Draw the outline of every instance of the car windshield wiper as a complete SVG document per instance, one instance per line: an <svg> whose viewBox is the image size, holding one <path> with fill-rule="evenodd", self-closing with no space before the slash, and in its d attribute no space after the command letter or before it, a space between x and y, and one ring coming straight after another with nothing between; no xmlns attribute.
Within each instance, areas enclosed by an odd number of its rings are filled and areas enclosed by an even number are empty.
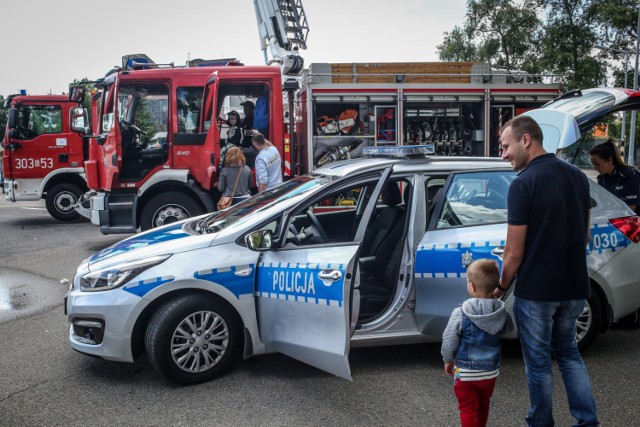
<svg viewBox="0 0 640 427"><path fill-rule="evenodd" d="M208 234L212 232L218 230L213 230L211 226L209 226L210 221L217 216L218 216L219 212L215 212L210 215L197 222L196 225L195 229L197 233L204 234L204 233Z"/></svg>

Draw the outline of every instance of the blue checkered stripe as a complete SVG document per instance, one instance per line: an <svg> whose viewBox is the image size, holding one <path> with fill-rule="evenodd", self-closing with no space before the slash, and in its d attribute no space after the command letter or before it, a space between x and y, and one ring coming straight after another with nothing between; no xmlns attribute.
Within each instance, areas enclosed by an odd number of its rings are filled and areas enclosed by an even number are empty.
<svg viewBox="0 0 640 427"><path fill-rule="evenodd" d="M175 276L163 276L161 277L151 278L139 281L129 283L122 289L124 290L138 296L142 297L157 287L169 282L175 280Z"/></svg>
<svg viewBox="0 0 640 427"><path fill-rule="evenodd" d="M505 240L496 240L494 241L481 241L465 243L430 243L419 246L416 255L416 259L415 278L462 278L466 277L466 268L462 264L462 260L463 256L471 257L475 260L482 258L488 258L501 262L498 258L491 254L491 250L498 246L504 246Z"/></svg>
<svg viewBox="0 0 640 427"><path fill-rule="evenodd" d="M600 254L610 252L616 253L615 252L627 247L630 244L630 240L625 237L617 228L609 223L604 224L593 224L590 229L591 239L586 249L586 255L596 252Z"/></svg>
<svg viewBox="0 0 640 427"><path fill-rule="evenodd" d="M343 307L344 277L346 273L346 265L340 264L284 263L260 263L258 267L258 285L255 295L258 297L299 302L312 304ZM324 281L317 276L324 269L337 270L342 273L342 277L335 281Z"/></svg>
<svg viewBox="0 0 640 427"><path fill-rule="evenodd" d="M253 293L254 283L254 264L249 265L231 266L214 269L201 270L194 273L194 278L208 281L216 283L228 289L238 298L242 295ZM237 272L241 272L244 274L238 275Z"/></svg>

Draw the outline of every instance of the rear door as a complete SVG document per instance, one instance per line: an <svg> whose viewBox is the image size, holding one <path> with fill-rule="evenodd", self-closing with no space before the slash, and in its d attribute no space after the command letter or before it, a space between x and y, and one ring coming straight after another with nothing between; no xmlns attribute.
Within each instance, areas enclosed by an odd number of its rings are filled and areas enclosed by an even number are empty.
<svg viewBox="0 0 640 427"><path fill-rule="evenodd" d="M505 242L507 226L507 206L506 199L509 186L517 174L511 170L452 173L447 180L440 198L429 221L428 229L418 246L415 264L416 304L415 312L419 330L428 335L441 337L453 309L468 298L466 282L466 268L473 261L482 258L494 259L501 264L501 257Z"/></svg>

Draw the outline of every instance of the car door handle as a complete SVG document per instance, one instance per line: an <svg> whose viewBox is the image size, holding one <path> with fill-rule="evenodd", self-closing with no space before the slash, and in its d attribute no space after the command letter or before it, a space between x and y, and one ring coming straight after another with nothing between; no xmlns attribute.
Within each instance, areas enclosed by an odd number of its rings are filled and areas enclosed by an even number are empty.
<svg viewBox="0 0 640 427"><path fill-rule="evenodd" d="M342 277L342 273L340 271L336 270L331 270L325 269L318 273L318 277L323 280L329 280L334 281L338 280Z"/></svg>
<svg viewBox="0 0 640 427"><path fill-rule="evenodd" d="M502 256L504 252L504 246L500 246L496 247L491 250L491 254L496 255L494 256L502 257Z"/></svg>

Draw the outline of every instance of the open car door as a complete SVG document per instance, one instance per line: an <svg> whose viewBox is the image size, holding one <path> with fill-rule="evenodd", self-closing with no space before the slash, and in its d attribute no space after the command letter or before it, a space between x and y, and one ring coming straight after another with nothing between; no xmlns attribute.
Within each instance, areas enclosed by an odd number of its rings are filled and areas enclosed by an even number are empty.
<svg viewBox="0 0 640 427"><path fill-rule="evenodd" d="M109 81L104 90L98 135L96 139L96 143L102 146L103 155L102 164L104 172L104 182L101 182L101 187L109 189L114 188L114 184L120 172L122 165L122 156L123 156L121 143L122 139L121 132L119 125L120 121L118 117L123 106L119 101L117 93L118 80L116 75L112 74L113 77L109 76L105 81Z"/></svg>
<svg viewBox="0 0 640 427"><path fill-rule="evenodd" d="M343 186L333 187L298 206L284 230L295 228L293 221L300 216L306 216L310 218L309 230L314 229L314 233L323 228L312 210L322 201L355 187L363 188L354 211L355 234L338 240L330 239L326 235L317 241L313 240L308 243L286 243L280 248L267 251L258 264L257 275L256 297L261 340L270 351L277 351L313 366L349 380L351 376L348 355L354 323L359 313L359 280L358 261L359 251L367 226L376 206L377 200L384 185L391 172L390 167L383 171L373 173L367 177L348 182Z"/></svg>
<svg viewBox="0 0 640 427"><path fill-rule="evenodd" d="M262 341L268 349L277 351L343 378L351 380L348 354L350 335L350 299L359 244L355 243L350 245L334 247L329 250L325 247L311 247L285 251L267 252L258 266L258 282L257 295L259 311L258 316Z"/></svg>

